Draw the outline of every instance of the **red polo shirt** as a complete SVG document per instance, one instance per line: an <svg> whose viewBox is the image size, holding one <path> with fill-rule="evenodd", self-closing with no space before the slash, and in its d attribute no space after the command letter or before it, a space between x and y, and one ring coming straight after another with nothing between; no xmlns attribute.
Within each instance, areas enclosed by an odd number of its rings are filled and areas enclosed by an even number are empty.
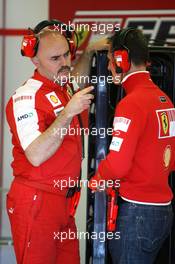
<svg viewBox="0 0 175 264"><path fill-rule="evenodd" d="M168 178L169 174L172 170L175 157L175 110L173 105L168 96L161 91L152 81L148 72L136 72L127 76L123 82L123 86L125 90L126 95L116 107L114 122L114 131L109 153L106 158L99 165L98 171L103 179L120 179L120 194L123 198L144 203L166 203L172 200L173 195L171 189L168 184Z"/></svg>
<svg viewBox="0 0 175 264"><path fill-rule="evenodd" d="M66 180L70 179L75 180L79 177L81 162L81 136L76 132L80 125L77 116L73 118L69 128L71 132L66 135L61 145L53 156L36 168L28 161L25 155L25 149L40 135L51 125L61 110L63 109L70 99L70 94L67 89L67 86L63 87L42 76L35 70L34 76L30 79L22 86L18 88L7 104L6 110L7 120L12 134L13 152L13 157L14 159L12 163L13 175L19 179L24 180L26 184L33 184L37 187L43 189L53 192L57 191L58 185L57 183L55 187L55 183L61 180Z"/></svg>

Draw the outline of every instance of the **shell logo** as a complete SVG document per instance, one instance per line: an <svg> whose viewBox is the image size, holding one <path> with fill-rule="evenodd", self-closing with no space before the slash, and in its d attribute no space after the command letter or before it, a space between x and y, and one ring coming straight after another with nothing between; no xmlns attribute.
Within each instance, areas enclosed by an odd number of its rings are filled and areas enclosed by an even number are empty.
<svg viewBox="0 0 175 264"><path fill-rule="evenodd" d="M55 103L58 103L58 98L55 97L57 96L51 95L50 94L50 99L53 103L57 104Z"/></svg>

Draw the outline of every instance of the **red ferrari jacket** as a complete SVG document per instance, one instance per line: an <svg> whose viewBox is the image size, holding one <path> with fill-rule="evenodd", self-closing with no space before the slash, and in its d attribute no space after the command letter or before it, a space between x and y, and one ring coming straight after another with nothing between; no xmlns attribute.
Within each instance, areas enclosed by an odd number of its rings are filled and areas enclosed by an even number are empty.
<svg viewBox="0 0 175 264"><path fill-rule="evenodd" d="M61 145L53 156L36 168L28 161L25 155L25 150L34 139L35 139L51 125L59 113L65 106L70 99L70 90L67 90L67 87L62 87L42 76L35 70L34 76L25 83L22 87L18 88L7 104L6 111L7 120L12 134L13 152L13 157L14 159L12 163L13 172L14 176L28 185L31 185L46 190L57 193L57 189L59 188L61 180L77 180L80 173L82 150L81 149L81 137L79 133L76 133L80 127L79 122L77 117L74 117L70 125L70 131L72 132L66 135Z"/></svg>
<svg viewBox="0 0 175 264"><path fill-rule="evenodd" d="M168 96L159 89L152 81L148 72L141 71L133 73L125 77L122 83L126 93L126 95L119 103L116 108L113 126L113 137L110 145L110 149L109 153L103 161L99 164L98 171L103 179L120 179L120 194L123 198L144 203L167 203L171 200L173 195L168 183L168 178L169 174L172 170L175 157L175 110L173 105Z"/></svg>

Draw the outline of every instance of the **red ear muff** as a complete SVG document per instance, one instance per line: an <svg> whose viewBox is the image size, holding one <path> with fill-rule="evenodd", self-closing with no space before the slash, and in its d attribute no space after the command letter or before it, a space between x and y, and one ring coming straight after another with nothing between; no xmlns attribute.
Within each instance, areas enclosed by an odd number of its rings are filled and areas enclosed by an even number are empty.
<svg viewBox="0 0 175 264"><path fill-rule="evenodd" d="M33 57L36 55L39 43L39 39L37 36L41 31L43 29L46 27L48 27L51 29L55 30L60 27L65 30L62 32L61 33L66 39L69 45L69 47L71 55L71 60L75 59L76 51L78 47L78 37L76 32L70 28L70 30L66 28L69 27L65 24L57 20L53 20L47 21L49 20L43 20L45 21L41 21L33 30L29 28L29 35L25 35L22 42L21 49L21 54L24 56L29 57Z"/></svg>
<svg viewBox="0 0 175 264"><path fill-rule="evenodd" d="M74 60L75 58L77 47L75 44L74 40L69 40L69 47L71 55L71 60Z"/></svg>
<svg viewBox="0 0 175 264"><path fill-rule="evenodd" d="M31 34L32 35L25 35L23 38L21 48L21 52L22 56L30 57L34 57L36 54L37 47L38 43L38 40L35 35Z"/></svg>
<svg viewBox="0 0 175 264"><path fill-rule="evenodd" d="M119 73L125 73L129 71L130 67L130 62L129 55L127 50L118 50L114 51L114 60L116 67L116 72Z"/></svg>
<svg viewBox="0 0 175 264"><path fill-rule="evenodd" d="M78 46L78 36L76 32L74 31L75 32L71 32L71 36L69 37L67 37L65 36L68 42L71 55L71 60L74 60L76 57L76 53Z"/></svg>

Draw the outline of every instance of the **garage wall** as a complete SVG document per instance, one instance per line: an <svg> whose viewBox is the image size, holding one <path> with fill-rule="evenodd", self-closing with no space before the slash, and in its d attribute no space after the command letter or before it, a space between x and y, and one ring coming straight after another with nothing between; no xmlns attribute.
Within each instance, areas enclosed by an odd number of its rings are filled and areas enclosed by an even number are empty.
<svg viewBox="0 0 175 264"><path fill-rule="evenodd" d="M12 146L11 143L11 136L8 129L4 114L5 106L9 98L13 93L32 73L34 69L29 59L23 58L20 54L20 48L22 36L10 36L6 30L1 30L0 35L0 107L0 129L1 133L0 136L1 140L0 149L0 157L1 161L0 166L0 222L0 233L1 239L11 237L9 224L5 210L5 200L6 192L8 189L12 180L12 171L10 164L12 160L11 151ZM31 1L23 0L0 0L0 29L14 29L17 30L35 26L39 22L44 19L48 19L48 15L49 11L48 6L48 0L29 0ZM0 263L12 264L16 262L13 253L12 247L6 246L0 246Z"/></svg>
<svg viewBox="0 0 175 264"><path fill-rule="evenodd" d="M28 58L22 57L20 53L20 50L22 35L9 35L7 31L11 29L15 30L16 34L19 34L19 30L28 28L29 27L33 27L42 20L48 19L49 9L48 0L29 0L31 1L23 0L0 0L0 75L0 130L0 161L1 159L0 166L0 241L8 241L11 237L9 223L5 209L5 202L6 194L13 178L12 175L12 170L10 164L12 161L11 149L12 151L11 136L5 117L5 107L10 97L19 86L28 78L32 75L34 67ZM83 190L83 193L78 211L76 217L79 231L85 231L86 227L86 190ZM12 246L0 246L0 263L12 264L16 263ZM81 264L85 263L85 240L80 242L81 256ZM86 162L84 162L83 168L83 177L86 177ZM7 30L2 32L1 29L5 29Z"/></svg>

